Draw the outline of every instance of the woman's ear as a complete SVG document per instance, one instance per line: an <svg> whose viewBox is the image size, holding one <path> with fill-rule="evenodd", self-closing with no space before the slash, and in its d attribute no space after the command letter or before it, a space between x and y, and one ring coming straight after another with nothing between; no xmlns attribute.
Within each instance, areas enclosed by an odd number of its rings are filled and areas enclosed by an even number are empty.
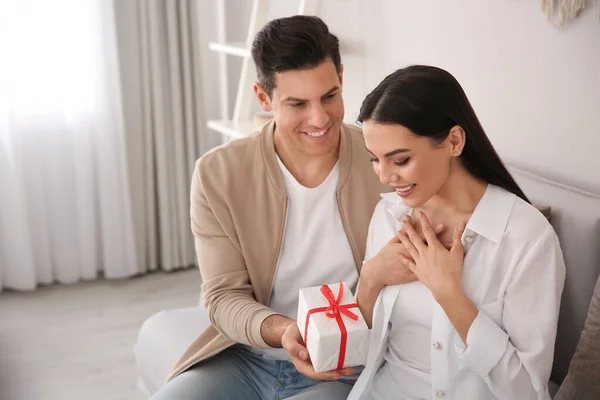
<svg viewBox="0 0 600 400"><path fill-rule="evenodd" d="M466 135L463 129L459 125L455 125L457 126L452 127L446 139L447 143L449 144L452 156L457 157L461 155L464 148L465 143L466 139Z"/></svg>

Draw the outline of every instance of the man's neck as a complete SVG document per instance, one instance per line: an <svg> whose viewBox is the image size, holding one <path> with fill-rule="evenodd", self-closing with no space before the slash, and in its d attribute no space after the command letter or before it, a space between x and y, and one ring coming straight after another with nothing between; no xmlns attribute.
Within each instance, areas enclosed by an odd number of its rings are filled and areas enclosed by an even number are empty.
<svg viewBox="0 0 600 400"><path fill-rule="evenodd" d="M317 156L312 156L304 153L293 148L277 138L275 134L275 150L284 165L287 169L301 185L309 188L313 188L319 186L328 177L339 158L339 151L340 145L336 146L335 150L329 153Z"/></svg>

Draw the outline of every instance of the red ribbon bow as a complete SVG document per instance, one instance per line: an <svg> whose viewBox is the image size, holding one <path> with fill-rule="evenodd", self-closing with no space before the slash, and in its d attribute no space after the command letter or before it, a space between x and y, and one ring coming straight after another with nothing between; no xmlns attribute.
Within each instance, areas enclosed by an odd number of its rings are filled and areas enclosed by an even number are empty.
<svg viewBox="0 0 600 400"><path fill-rule="evenodd" d="M304 337L305 345L307 346L307 340L309 319L312 314L320 312L325 312L325 315L330 318L335 318L340 329L341 337L337 369L343 368L345 358L347 339L347 331L341 314L345 315L354 321L358 321L358 316L347 309L351 308L355 308L359 306L356 303L344 305L339 304L342 298L344 287L341 280L337 300L328 285L322 285L320 290L323 295L328 301L330 305L326 307L315 308L308 311L306 318Z"/></svg>

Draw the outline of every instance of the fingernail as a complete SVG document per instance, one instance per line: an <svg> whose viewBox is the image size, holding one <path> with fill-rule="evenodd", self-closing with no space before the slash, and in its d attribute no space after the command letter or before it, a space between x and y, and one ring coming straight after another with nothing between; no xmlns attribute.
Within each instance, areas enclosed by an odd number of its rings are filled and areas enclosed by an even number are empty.
<svg viewBox="0 0 600 400"><path fill-rule="evenodd" d="M307 358L307 352L303 350L301 352L300 350L299 356L302 360L306 360Z"/></svg>
<svg viewBox="0 0 600 400"><path fill-rule="evenodd" d="M436 230L437 228L438 230L443 228L443 224L439 224L436 226Z"/></svg>
<svg viewBox="0 0 600 400"><path fill-rule="evenodd" d="M464 231L465 227L465 223L462 221L461 220L458 224L458 228L460 232Z"/></svg>

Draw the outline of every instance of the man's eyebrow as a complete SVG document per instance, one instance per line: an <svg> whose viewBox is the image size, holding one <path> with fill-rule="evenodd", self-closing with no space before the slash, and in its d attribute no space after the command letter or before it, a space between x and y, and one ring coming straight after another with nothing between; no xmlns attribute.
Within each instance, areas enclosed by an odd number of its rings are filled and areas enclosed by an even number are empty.
<svg viewBox="0 0 600 400"><path fill-rule="evenodd" d="M335 86L322 96L321 95L321 99L323 99L327 97L332 94L338 90L339 90L339 86L335 85L337 86Z"/></svg>
<svg viewBox="0 0 600 400"><path fill-rule="evenodd" d="M282 101L287 102L306 102L309 100L288 96L290 97L287 97ZM321 99L325 98L333 93L338 90L339 90L339 86L336 85L323 95L322 94Z"/></svg>
<svg viewBox="0 0 600 400"><path fill-rule="evenodd" d="M401 153L409 152L411 150L404 148L399 148L385 154L385 155L383 156L388 157ZM373 155L375 155L369 149L365 147L368 152Z"/></svg>

